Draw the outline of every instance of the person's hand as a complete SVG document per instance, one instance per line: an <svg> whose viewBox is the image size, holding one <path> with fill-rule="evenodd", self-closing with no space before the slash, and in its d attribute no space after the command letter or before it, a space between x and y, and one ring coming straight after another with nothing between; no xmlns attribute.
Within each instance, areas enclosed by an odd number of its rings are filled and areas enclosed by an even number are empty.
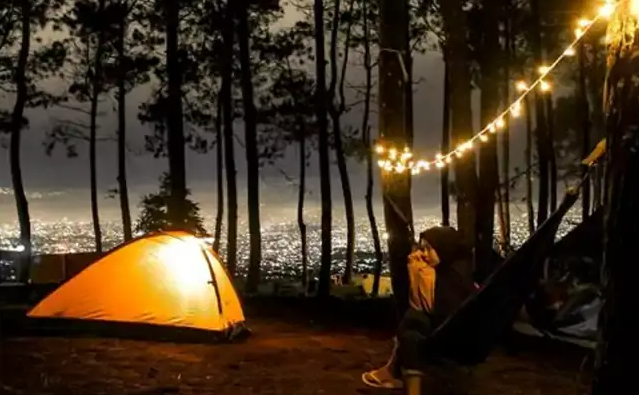
<svg viewBox="0 0 639 395"><path fill-rule="evenodd" d="M409 260L417 260L427 262L428 260L428 255L423 249L419 248L413 250L409 256Z"/></svg>

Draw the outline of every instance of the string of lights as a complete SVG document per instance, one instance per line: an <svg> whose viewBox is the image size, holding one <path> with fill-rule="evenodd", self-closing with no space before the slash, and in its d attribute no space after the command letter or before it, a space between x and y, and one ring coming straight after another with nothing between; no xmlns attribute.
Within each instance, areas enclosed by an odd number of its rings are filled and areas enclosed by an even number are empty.
<svg viewBox="0 0 639 395"><path fill-rule="evenodd" d="M511 104L492 121L470 139L460 144L454 149L447 153L437 153L433 159L421 159L407 147L402 149L384 144L382 139L378 140L375 150L379 157L378 164L384 171L402 173L409 171L415 175L433 168L441 169L474 148L477 141L484 143L489 141L491 136L504 129L509 118L516 118L520 116L523 110L523 103L527 96L537 89L542 92L550 92L552 86L547 80L548 75L566 58L574 55L579 42L596 22L610 18L613 14L618 3L614 0L605 0L604 4L600 6L596 16L591 19L580 19L574 31L575 38L557 58L549 65L543 65L538 68L538 78L528 85L525 81L519 81L515 84L515 88L519 95Z"/></svg>

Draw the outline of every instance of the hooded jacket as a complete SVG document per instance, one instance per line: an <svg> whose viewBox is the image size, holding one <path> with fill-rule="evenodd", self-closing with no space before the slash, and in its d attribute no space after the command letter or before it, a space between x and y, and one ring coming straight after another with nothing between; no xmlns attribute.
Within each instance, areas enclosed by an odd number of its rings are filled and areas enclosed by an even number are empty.
<svg viewBox="0 0 639 395"><path fill-rule="evenodd" d="M409 274L411 278L411 307L427 312L431 317L434 325L439 325L449 316L454 313L469 296L474 292L476 288L472 278L472 250L464 243L463 238L455 228L439 226L428 229L420 234L420 242L424 241L434 249L439 259L436 264L427 264L427 259L419 261L418 254L412 255L409 261Z"/></svg>

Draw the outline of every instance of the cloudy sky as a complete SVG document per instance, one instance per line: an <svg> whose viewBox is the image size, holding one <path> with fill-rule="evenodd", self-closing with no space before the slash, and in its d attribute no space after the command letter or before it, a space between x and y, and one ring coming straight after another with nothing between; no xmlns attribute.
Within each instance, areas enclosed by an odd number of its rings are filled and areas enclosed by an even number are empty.
<svg viewBox="0 0 639 395"><path fill-rule="evenodd" d="M67 110L57 109L35 109L27 112L31 124L29 130L25 131L22 149L23 176L35 216L47 217L61 214L89 218L89 198L87 188L89 181L89 167L86 147L79 146L79 158L67 159L62 150L58 150L50 157L45 155L42 142L46 133L58 119L77 117ZM438 151L441 132L443 79L443 66L440 54L432 52L418 57L414 61L415 78L421 81L416 88L414 101L416 150L430 157ZM205 207L214 204L215 158L213 154L199 155L188 152L188 184ZM148 192L155 188L158 175L166 168L166 159L154 159L148 155L130 154L127 159L132 198L132 203L136 203L140 194ZM106 199L107 190L115 186L117 166L115 144L110 142L102 142L98 149L99 192L106 197L101 202L105 216L117 215L116 201ZM280 206L293 204L295 197L295 186L286 182L278 169L267 167L262 170L262 196L265 207L274 209ZM130 149L142 152L144 135L150 130L137 121L138 104L146 99L150 90L147 86L133 92L128 99L128 118L127 122ZM11 192L8 151L0 148L0 222L12 222L15 217ZM435 173L419 176L415 183L416 204L438 205L438 178ZM523 149L523 125L515 124L511 133L513 166L520 166ZM363 165L352 162L349 168L356 198L361 199L364 195ZM116 129L116 118L108 105L104 110L109 114L100 120L100 134L113 134ZM244 197L245 168L244 153L239 146L237 150L239 182L241 205ZM295 177L297 170L294 148L289 156L278 163L279 169ZM319 186L317 179L316 157L310 170L312 181L309 186L311 203L319 199ZM362 114L358 109L348 115L346 120L354 125L359 125ZM334 188L335 196L339 196L337 170L333 167ZM351 72L351 79L361 78L361 71L354 68ZM300 16L289 11L286 24L293 21ZM0 105L8 108L13 104L10 100L3 100ZM243 135L241 122L236 129L239 136ZM372 114L373 128L376 124L376 115Z"/></svg>

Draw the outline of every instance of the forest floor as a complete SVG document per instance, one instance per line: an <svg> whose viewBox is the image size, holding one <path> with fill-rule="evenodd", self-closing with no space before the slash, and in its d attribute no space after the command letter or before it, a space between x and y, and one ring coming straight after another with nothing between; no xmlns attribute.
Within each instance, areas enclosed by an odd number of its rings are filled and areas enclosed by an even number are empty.
<svg viewBox="0 0 639 395"><path fill-rule="evenodd" d="M389 327L372 326L370 321L354 323L353 313L338 323L336 315L345 313L316 314L310 318L312 307L296 304L295 308L268 307L261 303L247 303L246 311L252 334L247 340L234 344L186 344L102 338L10 336L0 339L0 394L52 394L97 395L101 394L126 395L141 394L290 395L382 394L386 391L369 389L360 380L362 371L384 364L391 348ZM470 387L470 394L495 395L574 395L587 393L589 372L580 372L580 365L587 351L570 346L551 344L541 340L519 340L514 354L498 347L487 363L475 369Z"/></svg>

